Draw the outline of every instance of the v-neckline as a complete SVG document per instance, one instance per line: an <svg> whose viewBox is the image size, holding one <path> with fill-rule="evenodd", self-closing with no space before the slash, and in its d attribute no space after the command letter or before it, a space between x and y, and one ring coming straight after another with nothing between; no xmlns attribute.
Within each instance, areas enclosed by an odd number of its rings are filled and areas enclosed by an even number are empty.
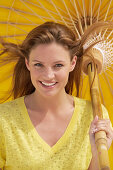
<svg viewBox="0 0 113 170"><path fill-rule="evenodd" d="M65 130L63 134L56 143L52 146L49 145L39 134L33 124L28 113L28 111L26 107L24 99L26 97L24 96L20 98L23 100L21 100L22 104L20 104L22 114L24 114L26 120L29 125L29 126L32 130L32 132L34 136L35 137L39 140L37 141L40 141L41 145L42 145L43 149L46 149L46 151L56 152L57 151L59 147L63 145L70 134L75 124L76 124L78 111L77 110L77 106L76 108L77 102L76 97L73 96L74 100L74 110L70 120L68 124L66 129Z"/></svg>

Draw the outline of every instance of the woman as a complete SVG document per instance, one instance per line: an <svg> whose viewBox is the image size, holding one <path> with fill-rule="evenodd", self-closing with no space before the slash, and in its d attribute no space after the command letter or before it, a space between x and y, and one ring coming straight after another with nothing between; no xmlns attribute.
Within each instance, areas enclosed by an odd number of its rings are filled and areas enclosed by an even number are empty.
<svg viewBox="0 0 113 170"><path fill-rule="evenodd" d="M0 168L15 170L57 170L98 170L99 168L97 157L96 148L94 140L94 133L100 130L104 130L107 134L108 149L113 141L113 132L110 125L110 121L106 109L102 106L105 120L98 120L98 117L93 118L91 103L88 101L72 96L73 84L76 83L77 92L77 96L79 95L79 91L82 57L83 52L81 47L83 43L82 41L77 41L73 32L65 26L54 22L47 22L33 29L27 36L21 45L17 45L9 43L1 42L5 50L1 53L9 52L7 59L3 62L18 60L14 71L13 80L14 84L12 92L15 100L5 103L0 106Z"/></svg>

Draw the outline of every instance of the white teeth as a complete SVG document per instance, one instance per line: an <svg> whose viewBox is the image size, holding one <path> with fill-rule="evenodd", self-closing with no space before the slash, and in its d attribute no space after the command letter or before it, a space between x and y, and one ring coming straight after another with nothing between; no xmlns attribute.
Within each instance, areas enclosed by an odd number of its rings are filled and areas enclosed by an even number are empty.
<svg viewBox="0 0 113 170"><path fill-rule="evenodd" d="M47 86L51 86L57 83L50 83L40 82L43 84Z"/></svg>

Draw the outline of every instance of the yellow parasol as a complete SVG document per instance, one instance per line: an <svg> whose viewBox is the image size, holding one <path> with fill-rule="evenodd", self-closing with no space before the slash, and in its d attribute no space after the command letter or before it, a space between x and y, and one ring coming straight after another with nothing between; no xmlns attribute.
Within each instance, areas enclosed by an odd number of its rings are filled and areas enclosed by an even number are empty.
<svg viewBox="0 0 113 170"><path fill-rule="evenodd" d="M3 1L0 2L0 35L7 41L19 43L23 40L28 32L38 25L39 25L46 21L53 21L61 23L66 25L72 29L76 35L79 40L84 33L84 31L88 29L89 25L92 25L93 23L97 23L101 21L113 21L113 0L58 0L60 1L54 0L30 0L32 1L24 0L15 0ZM109 113L109 117L113 125L113 66L113 54L112 50L108 53L104 53L108 56L108 61L105 61L106 65L103 70L99 75L99 86L101 97L102 102L106 107ZM12 65L3 66L2 70L0 70L1 75L0 80L0 97L5 97L5 93L10 89L8 88L11 84L11 77L13 70L14 63L10 64ZM112 49L113 37L113 31L110 29L106 29L99 31L102 33L95 33L95 35L92 39L92 41L95 41L95 36L99 41L103 37L108 39L106 50ZM89 86L88 77L83 73L83 82L82 89L80 95L81 98L88 99L90 100L90 90ZM112 156L113 158L113 143L109 151L110 161L111 165L111 169L113 169ZM90 43L89 41L86 45L87 46ZM75 91L72 92L75 94Z"/></svg>

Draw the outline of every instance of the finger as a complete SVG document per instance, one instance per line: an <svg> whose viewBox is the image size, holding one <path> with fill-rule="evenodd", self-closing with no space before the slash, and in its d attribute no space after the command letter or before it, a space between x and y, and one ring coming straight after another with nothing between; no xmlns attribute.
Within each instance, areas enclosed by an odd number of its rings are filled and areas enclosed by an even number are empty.
<svg viewBox="0 0 113 170"><path fill-rule="evenodd" d="M96 115L94 119L91 123L91 125L95 125L98 121L98 119L99 119L97 115Z"/></svg>
<svg viewBox="0 0 113 170"><path fill-rule="evenodd" d="M106 130L109 131L110 129L110 125L108 125L108 124L104 122L105 123L102 122L97 123L96 125L92 125L91 128L92 133L98 131L102 130Z"/></svg>
<svg viewBox="0 0 113 170"><path fill-rule="evenodd" d="M108 121L99 121L101 122L98 121L95 125L96 127L101 126L110 127L110 122Z"/></svg>
<svg viewBox="0 0 113 170"><path fill-rule="evenodd" d="M111 128L110 127L102 126L98 126L100 127L96 127L94 131L94 133L98 132L99 131L105 131L108 136L112 136L112 132L113 133Z"/></svg>
<svg viewBox="0 0 113 170"><path fill-rule="evenodd" d="M110 120L108 119L99 119L98 122L109 123L110 123Z"/></svg>
<svg viewBox="0 0 113 170"><path fill-rule="evenodd" d="M94 120L92 122L90 127L90 131L88 132L94 133L98 131L103 130L105 131L106 127L108 129L110 126L110 120L108 119L99 119L98 116L95 116Z"/></svg>

